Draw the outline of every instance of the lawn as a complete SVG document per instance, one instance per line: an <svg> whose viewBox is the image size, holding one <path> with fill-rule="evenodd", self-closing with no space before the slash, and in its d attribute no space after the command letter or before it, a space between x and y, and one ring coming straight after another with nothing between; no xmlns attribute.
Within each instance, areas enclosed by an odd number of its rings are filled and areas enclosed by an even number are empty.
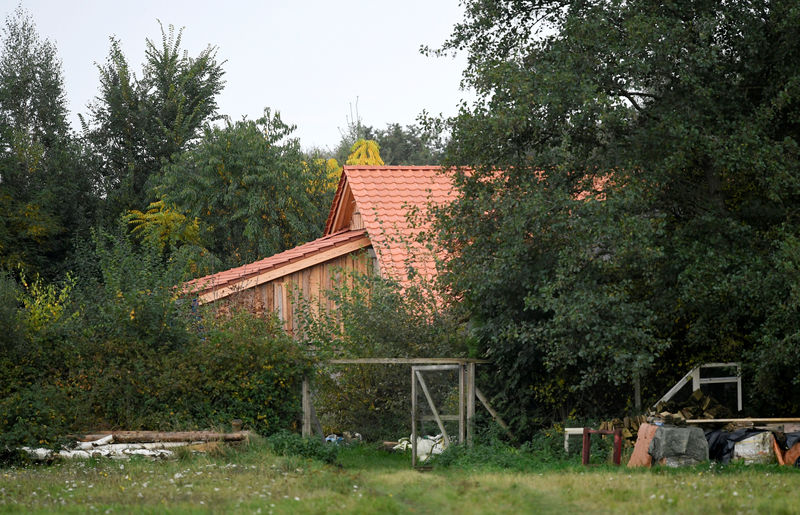
<svg viewBox="0 0 800 515"><path fill-rule="evenodd" d="M368 445L341 449L335 465L296 456L275 456L264 442L258 441L236 450L219 450L206 454L181 454L178 459L163 461L97 459L50 464L0 468L0 512L133 513L192 512L247 513L444 513L595 512L774 513L800 513L800 470L774 466L724 466L707 464L697 468L677 470L632 470L604 465L585 468L572 459L548 464L502 468L488 463L465 465L454 462L437 466L425 473L409 469L410 456L380 451Z"/></svg>

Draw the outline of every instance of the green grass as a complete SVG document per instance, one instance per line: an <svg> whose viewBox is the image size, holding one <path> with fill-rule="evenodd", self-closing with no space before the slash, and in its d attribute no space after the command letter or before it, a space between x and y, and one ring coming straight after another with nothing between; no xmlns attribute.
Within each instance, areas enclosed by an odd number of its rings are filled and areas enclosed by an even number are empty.
<svg viewBox="0 0 800 515"><path fill-rule="evenodd" d="M603 465L584 468L573 458L541 464L533 454L511 452L510 469L491 461L488 448L477 448L472 462L462 453L447 464L441 461L429 473L410 470L410 456L380 451L369 445L341 449L334 464L295 456L276 456L267 441L258 441L238 449L220 449L204 455L183 454L178 459L167 461L136 459L130 461L94 460L0 468L0 512L57 513L164 513L330 513L574 513L665 513L800 513L800 471L786 467L705 465L689 469L632 470Z"/></svg>

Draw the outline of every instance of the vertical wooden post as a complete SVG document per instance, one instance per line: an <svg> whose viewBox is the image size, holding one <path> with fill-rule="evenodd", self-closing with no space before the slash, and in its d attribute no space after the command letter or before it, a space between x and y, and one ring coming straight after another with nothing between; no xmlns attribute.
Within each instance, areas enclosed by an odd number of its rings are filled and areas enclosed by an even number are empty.
<svg viewBox="0 0 800 515"><path fill-rule="evenodd" d="M458 367L459 375L459 435L458 440L459 444L463 444L465 440L466 434L465 435L466 423L465 419L466 413L465 407L466 401L465 374L465 366L463 363Z"/></svg>
<svg viewBox="0 0 800 515"><path fill-rule="evenodd" d="M737 411L742 411L742 386L741 365L739 364L736 365L737 377Z"/></svg>
<svg viewBox="0 0 800 515"><path fill-rule="evenodd" d="M622 439L621 429L615 429L614 434L613 462L616 465L620 465L621 461Z"/></svg>
<svg viewBox="0 0 800 515"><path fill-rule="evenodd" d="M698 366L694 369L693 369L691 373L692 377L692 390L695 391L700 389L700 366Z"/></svg>
<svg viewBox="0 0 800 515"><path fill-rule="evenodd" d="M302 427L302 437L310 437L312 432L311 417L311 405L309 381L307 376L304 376L302 383L302 408L303 412Z"/></svg>
<svg viewBox="0 0 800 515"><path fill-rule="evenodd" d="M591 440L590 435L589 428L584 427L583 432L582 460L582 465L589 465Z"/></svg>
<svg viewBox="0 0 800 515"><path fill-rule="evenodd" d="M417 402L416 379L415 371L413 367L411 367L411 422L412 428L411 437L412 459L412 468L416 466L417 452L417 422L416 418L417 412Z"/></svg>
<svg viewBox="0 0 800 515"><path fill-rule="evenodd" d="M473 442L475 406L476 393L475 390L475 381L476 365L474 362L467 365L467 434L467 445L471 447Z"/></svg>

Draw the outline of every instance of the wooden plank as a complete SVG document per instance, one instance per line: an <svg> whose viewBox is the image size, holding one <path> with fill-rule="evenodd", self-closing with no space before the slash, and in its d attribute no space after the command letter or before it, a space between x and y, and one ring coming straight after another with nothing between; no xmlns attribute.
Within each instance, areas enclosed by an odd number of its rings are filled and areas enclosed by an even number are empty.
<svg viewBox="0 0 800 515"><path fill-rule="evenodd" d="M417 410L416 373L412 368L411 373L411 396L412 404L411 413L412 431L411 435L412 451L412 467L416 467L417 445Z"/></svg>
<svg viewBox="0 0 800 515"><path fill-rule="evenodd" d="M458 421L461 417L458 415L448 415L440 414L439 417L442 421ZM432 415L421 415L418 419L425 421L433 421L437 418Z"/></svg>
<svg viewBox="0 0 800 515"><path fill-rule="evenodd" d="M198 296L198 303L203 304L216 301L240 291L244 291L259 285L285 276L295 272L342 256L370 245L370 240L366 235L358 239L294 262L285 265L256 276L245 279L228 286Z"/></svg>
<svg viewBox="0 0 800 515"><path fill-rule="evenodd" d="M309 394L309 404L311 420L312 427L317 433L317 434L323 438L325 437L323 430L316 413L313 402L313 397Z"/></svg>
<svg viewBox="0 0 800 515"><path fill-rule="evenodd" d="M351 359L336 359L327 361L328 364L400 364L423 365L449 364L458 365L466 363L477 363L475 364L489 363L490 360L469 358L355 358Z"/></svg>
<svg viewBox="0 0 800 515"><path fill-rule="evenodd" d="M301 293L304 299L307 301L312 298L310 296L311 269L306 269L301 272L301 282L300 280L301 288Z"/></svg>
<svg viewBox="0 0 800 515"><path fill-rule="evenodd" d="M700 384L707 384L730 383L737 383L739 378L735 376L733 377L714 377L700 378Z"/></svg>
<svg viewBox="0 0 800 515"><path fill-rule="evenodd" d="M688 419L684 421L687 423L697 424L716 423L741 423L745 424L752 423L766 424L771 423L796 423L800 422L800 417L790 417L786 418L739 418L717 419Z"/></svg>
<svg viewBox="0 0 800 515"><path fill-rule="evenodd" d="M493 418L513 439L517 439L514 435L510 430L507 425L500 416L491 406L488 400L476 386L475 391L477 397Z"/></svg>
<svg viewBox="0 0 800 515"><path fill-rule="evenodd" d="M345 228L344 224L349 222L353 211L355 208L355 201L345 174L343 178L343 182L340 187L342 192L334 209L334 215L330 229L327 234L333 233Z"/></svg>
<svg viewBox="0 0 800 515"><path fill-rule="evenodd" d="M263 287L264 287L266 295L267 301L267 310L270 315L275 312L274 299L274 293L273 282L264 283Z"/></svg>
<svg viewBox="0 0 800 515"><path fill-rule="evenodd" d="M471 447L473 440L475 405L475 401L476 397L475 392L475 387L476 363L469 363L466 365L467 369L467 420L467 444Z"/></svg>
<svg viewBox="0 0 800 515"><path fill-rule="evenodd" d="M279 320L284 323L284 329L286 320L285 315L285 303L284 288L283 284L279 282L275 282L273 285L274 311Z"/></svg>
<svg viewBox="0 0 800 515"><path fill-rule="evenodd" d="M270 312L268 305L267 292L268 286L268 282L259 286L258 289L263 311L261 314L262 317L267 317Z"/></svg>
<svg viewBox="0 0 800 515"><path fill-rule="evenodd" d="M459 422L459 444L464 444L466 437L466 412L465 407L466 401L465 396L466 392L465 383L465 365L458 365L459 383L459 404L458 408Z"/></svg>
<svg viewBox="0 0 800 515"><path fill-rule="evenodd" d="M94 441L112 434L115 443L169 442L177 442L216 441L242 441L248 439L251 433L248 431L242 431L230 433L222 433L210 431L190 431L172 432L150 431L99 431L81 436L80 441Z"/></svg>
<svg viewBox="0 0 800 515"><path fill-rule="evenodd" d="M285 320L285 327L288 334L293 334L294 329L293 318L293 307L292 296L293 284L287 279L284 283L283 288Z"/></svg>
<svg viewBox="0 0 800 515"><path fill-rule="evenodd" d="M450 445L450 440L448 436L442 420L435 405L420 371L415 369L416 377L428 402L430 408L444 439L445 447Z"/></svg>
<svg viewBox="0 0 800 515"><path fill-rule="evenodd" d="M672 398L675 394L683 388L688 382L693 380L693 376L695 369L692 369L685 375L663 396L651 407L654 407L661 402L665 402Z"/></svg>

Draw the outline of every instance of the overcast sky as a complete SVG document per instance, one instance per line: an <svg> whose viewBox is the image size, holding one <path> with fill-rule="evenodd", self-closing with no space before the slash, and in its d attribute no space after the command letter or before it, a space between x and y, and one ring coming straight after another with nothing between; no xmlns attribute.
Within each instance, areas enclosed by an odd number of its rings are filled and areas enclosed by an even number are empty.
<svg viewBox="0 0 800 515"><path fill-rule="evenodd" d="M130 1L88 0L84 1L22 0L20 4L32 14L40 35L54 42L61 57L72 123L77 129L77 113L86 113L86 104L98 94L98 74L94 63L103 63L108 55L110 35L118 36L127 59L139 76L146 38L160 40L159 22L185 28L182 46L194 57L209 44L218 47L218 59L224 62L226 86L218 100L221 113L237 119L244 115L251 119L259 117L266 106L280 111L285 122L295 124L303 147L335 147L356 98L363 123L380 128L391 122L411 124L421 112L455 114L458 101L465 95L458 86L465 58L430 58L419 54L419 45L440 46L463 13L457 0L331 1L203 1L146 0ZM0 0L4 17L15 9L17 0Z"/></svg>

